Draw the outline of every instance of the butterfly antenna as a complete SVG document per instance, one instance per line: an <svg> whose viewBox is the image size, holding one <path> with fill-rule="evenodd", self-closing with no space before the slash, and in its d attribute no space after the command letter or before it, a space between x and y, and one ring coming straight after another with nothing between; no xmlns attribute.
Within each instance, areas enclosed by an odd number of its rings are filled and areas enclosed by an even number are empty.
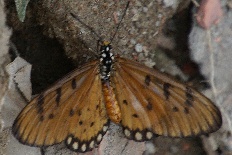
<svg viewBox="0 0 232 155"><path fill-rule="evenodd" d="M110 40L110 42L111 44L113 40L117 33L123 19L126 14L126 12L129 6L130 1L128 1L123 14L121 19L118 24L114 33L114 34Z"/></svg>
<svg viewBox="0 0 232 155"><path fill-rule="evenodd" d="M86 24L81 20L80 19L79 17L72 13L70 13L72 17L76 19L78 21L88 29L89 29L91 33L92 33L98 37L98 40L102 41L102 37L101 39L100 35L97 34L94 29Z"/></svg>

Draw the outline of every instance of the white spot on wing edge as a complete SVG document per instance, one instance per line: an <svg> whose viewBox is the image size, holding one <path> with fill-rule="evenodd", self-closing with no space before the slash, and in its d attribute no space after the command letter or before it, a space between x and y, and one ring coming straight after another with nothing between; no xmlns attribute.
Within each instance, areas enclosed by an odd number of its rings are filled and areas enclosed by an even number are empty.
<svg viewBox="0 0 232 155"><path fill-rule="evenodd" d="M141 139L142 141L142 134L140 132L136 132L135 137L135 139L140 141Z"/></svg>
<svg viewBox="0 0 232 155"><path fill-rule="evenodd" d="M74 142L72 146L74 150L77 150L79 145L78 146L78 142Z"/></svg>
<svg viewBox="0 0 232 155"><path fill-rule="evenodd" d="M147 132L146 133L146 137L148 140L152 139L153 135L153 133L149 131Z"/></svg>
<svg viewBox="0 0 232 155"><path fill-rule="evenodd" d="M69 136L67 140L67 144L70 145L72 141L72 137Z"/></svg>
<svg viewBox="0 0 232 155"><path fill-rule="evenodd" d="M89 146L91 149L95 147L94 146L95 142L93 141L91 141L89 145Z"/></svg>
<svg viewBox="0 0 232 155"><path fill-rule="evenodd" d="M81 149L84 153L86 150L86 144L84 144L81 146Z"/></svg>
<svg viewBox="0 0 232 155"><path fill-rule="evenodd" d="M99 134L97 137L97 140L99 143L102 139L102 134Z"/></svg>
<svg viewBox="0 0 232 155"><path fill-rule="evenodd" d="M124 133L126 136L126 137L130 137L131 133L127 128L126 130L125 128Z"/></svg>
<svg viewBox="0 0 232 155"><path fill-rule="evenodd" d="M108 126L104 126L103 128L103 132L106 132L108 128Z"/></svg>

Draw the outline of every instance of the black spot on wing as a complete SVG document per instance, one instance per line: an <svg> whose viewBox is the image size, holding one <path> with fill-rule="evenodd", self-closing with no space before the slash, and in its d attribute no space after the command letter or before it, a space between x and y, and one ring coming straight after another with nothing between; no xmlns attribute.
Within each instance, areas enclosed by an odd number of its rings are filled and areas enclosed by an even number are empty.
<svg viewBox="0 0 232 155"><path fill-rule="evenodd" d="M72 109L70 109L69 115L71 118L74 114L74 110Z"/></svg>
<svg viewBox="0 0 232 155"><path fill-rule="evenodd" d="M94 124L94 122L91 122L90 126L91 128Z"/></svg>
<svg viewBox="0 0 232 155"><path fill-rule="evenodd" d="M150 101L149 100L147 106L146 107L148 111L149 109L149 111L153 109L153 107Z"/></svg>
<svg viewBox="0 0 232 155"><path fill-rule="evenodd" d="M58 108L61 97L61 87L57 89L56 92L56 100L55 98L56 102L56 104Z"/></svg>
<svg viewBox="0 0 232 155"><path fill-rule="evenodd" d="M192 88L186 87L186 91L185 96L186 94L186 99L185 104L189 106L193 106L194 98L192 94L193 94L193 93L191 89Z"/></svg>
<svg viewBox="0 0 232 155"><path fill-rule="evenodd" d="M37 100L37 112L40 114L42 114L44 110L43 107L44 101L44 97L42 93L41 96L40 94Z"/></svg>
<svg viewBox="0 0 232 155"><path fill-rule="evenodd" d="M147 105L146 106L147 110L151 111L153 109L152 100L149 96L147 99L146 97Z"/></svg>
<svg viewBox="0 0 232 155"><path fill-rule="evenodd" d="M151 77L148 75L145 76L145 81L144 81L147 86L149 86L150 85Z"/></svg>
<svg viewBox="0 0 232 155"><path fill-rule="evenodd" d="M42 114L44 110L42 106L38 106L37 110L38 108L37 112L40 114Z"/></svg>
<svg viewBox="0 0 232 155"><path fill-rule="evenodd" d="M193 106L193 104L191 100L186 99L185 104L191 107Z"/></svg>
<svg viewBox="0 0 232 155"><path fill-rule="evenodd" d="M44 116L42 114L39 119L40 119L41 122L44 121Z"/></svg>
<svg viewBox="0 0 232 155"><path fill-rule="evenodd" d="M38 104L41 105L44 103L44 95L42 94L40 94L37 101Z"/></svg>
<svg viewBox="0 0 232 155"><path fill-rule="evenodd" d="M71 86L72 84L72 89L75 89L76 87L76 79L74 77L72 80Z"/></svg>
<svg viewBox="0 0 232 155"><path fill-rule="evenodd" d="M187 114L189 114L189 108L185 107L184 109L184 113Z"/></svg>
<svg viewBox="0 0 232 155"><path fill-rule="evenodd" d="M179 110L179 108L177 107L173 107L172 111L173 109L173 112L178 112Z"/></svg>
<svg viewBox="0 0 232 155"><path fill-rule="evenodd" d="M168 83L164 83L163 86L163 91L165 92L163 92L166 99L167 101L169 99L170 93L169 89L171 85Z"/></svg>
<svg viewBox="0 0 232 155"><path fill-rule="evenodd" d="M123 104L128 105L128 104L127 100L123 100Z"/></svg>
<svg viewBox="0 0 232 155"><path fill-rule="evenodd" d="M54 117L54 114L50 114L48 118L51 119L55 118Z"/></svg>
<svg viewBox="0 0 232 155"><path fill-rule="evenodd" d="M131 115L135 118L138 118L138 115L136 114Z"/></svg>
<svg viewBox="0 0 232 155"><path fill-rule="evenodd" d="M82 125L83 123L83 121L79 121L79 125Z"/></svg>

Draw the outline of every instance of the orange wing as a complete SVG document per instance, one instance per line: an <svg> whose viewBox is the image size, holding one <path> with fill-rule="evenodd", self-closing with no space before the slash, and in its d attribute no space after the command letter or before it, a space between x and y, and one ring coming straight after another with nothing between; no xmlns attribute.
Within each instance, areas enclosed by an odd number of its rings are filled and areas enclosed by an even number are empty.
<svg viewBox="0 0 232 155"><path fill-rule="evenodd" d="M180 137L195 136L216 131L222 125L222 120L220 112L216 106L207 98L195 90L170 78L156 70L149 68L134 61L122 58L118 58L115 64L115 70L112 80L112 85L115 89L116 97L119 103L121 110L122 119L121 123L124 129L124 134L130 139L138 141L149 140L155 135L160 135L174 137Z"/></svg>
<svg viewBox="0 0 232 155"><path fill-rule="evenodd" d="M68 75L62 80L57 82L54 86L42 93L31 101L21 112L16 119L13 125L12 130L13 133L18 140L24 144L41 147L43 146L47 146L59 143L65 140L68 148L74 151L84 152L93 149L95 145L99 144L108 127L108 120L102 94L101 89L101 80L98 74L98 61L94 61L76 70Z"/></svg>

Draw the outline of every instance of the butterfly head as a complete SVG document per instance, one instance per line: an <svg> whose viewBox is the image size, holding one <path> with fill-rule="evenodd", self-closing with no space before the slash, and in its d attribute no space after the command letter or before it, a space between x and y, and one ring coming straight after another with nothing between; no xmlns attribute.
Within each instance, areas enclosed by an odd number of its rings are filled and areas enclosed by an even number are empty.
<svg viewBox="0 0 232 155"><path fill-rule="evenodd" d="M111 43L108 41L102 41L101 45L100 46L100 50L101 52L105 51L106 52L110 52L112 48Z"/></svg>
<svg viewBox="0 0 232 155"><path fill-rule="evenodd" d="M114 55L113 54L111 51L112 47L110 43L111 42L105 41L103 41L100 47L100 72L102 81L106 81L109 80L112 68L113 68Z"/></svg>

